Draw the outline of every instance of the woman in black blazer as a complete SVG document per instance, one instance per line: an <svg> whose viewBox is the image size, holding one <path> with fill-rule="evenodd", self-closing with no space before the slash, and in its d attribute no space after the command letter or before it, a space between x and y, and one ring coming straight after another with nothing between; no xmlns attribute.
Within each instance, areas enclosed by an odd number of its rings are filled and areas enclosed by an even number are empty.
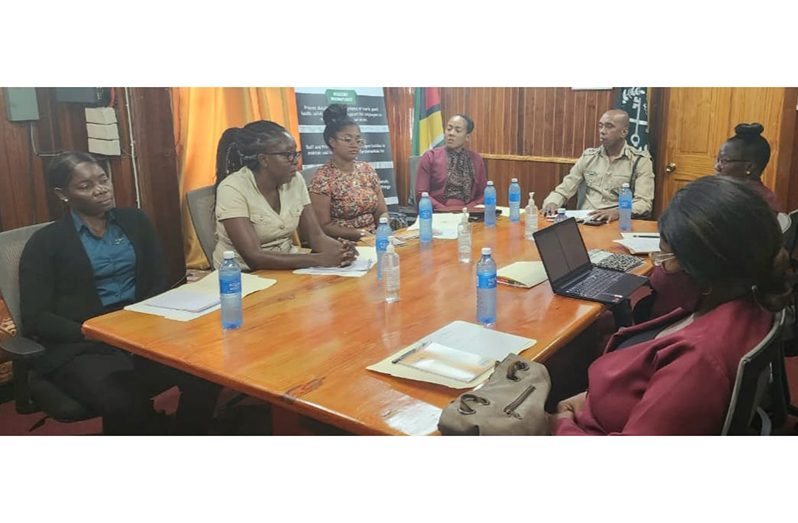
<svg viewBox="0 0 798 523"><path fill-rule="evenodd" d="M155 230L145 214L137 209L115 209L112 182L98 161L86 152L68 152L52 161L47 174L48 184L68 208L63 218L35 233L24 248L20 263L20 287L22 316L25 333L47 347L45 354L32 363L37 370L77 400L104 417L105 433L124 434L163 433L165 424L152 408L152 396L176 384L182 389L175 431L188 434L207 433L219 390L217 385L104 344L84 339L80 326L86 320L158 294L168 288L162 253Z"/></svg>

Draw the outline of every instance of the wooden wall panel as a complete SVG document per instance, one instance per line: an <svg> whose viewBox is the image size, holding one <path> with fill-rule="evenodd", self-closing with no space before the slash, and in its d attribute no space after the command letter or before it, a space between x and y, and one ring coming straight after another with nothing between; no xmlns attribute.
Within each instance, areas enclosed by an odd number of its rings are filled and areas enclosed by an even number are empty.
<svg viewBox="0 0 798 523"><path fill-rule="evenodd" d="M5 116L5 101L0 90L0 231L55 219L63 214L62 206L45 184L44 174L53 154L69 150L86 151L88 142L85 121L84 105L56 102L54 88L36 88L40 119L32 123L10 123ZM139 154L139 164L144 175L140 179L142 191L142 207L154 223L160 235L173 279L184 276L185 270L179 226L180 220L176 165L164 156L170 155L174 161L174 142L168 91L151 89L130 89L131 97L138 102L138 119L134 118L137 145L144 154ZM123 89L116 88L114 106L118 118L122 156L107 159L114 185L117 206L134 208L136 200L130 153L131 147L128 130L127 110ZM29 136L31 124L36 145L37 157L33 152Z"/></svg>
<svg viewBox="0 0 798 523"><path fill-rule="evenodd" d="M384 88L386 111L386 115L390 131L390 137L397 189L400 205L404 205L407 200L410 176L408 162L412 146L412 137L414 98L414 88L401 87L397 88Z"/></svg>
<svg viewBox="0 0 798 523"><path fill-rule="evenodd" d="M500 202L506 200L506 187L511 177L519 177L524 193L534 189L539 204L586 148L598 144L597 122L603 112L612 106L613 94L612 90L573 90L569 88L491 88L470 87L466 88L441 88L441 101L444 124L451 115L464 112L474 119L475 127L469 147L486 158L489 176L496 183ZM405 202L409 185L409 177L416 174L407 172L407 158L410 153L413 99L414 88L385 88L385 94L400 201Z"/></svg>

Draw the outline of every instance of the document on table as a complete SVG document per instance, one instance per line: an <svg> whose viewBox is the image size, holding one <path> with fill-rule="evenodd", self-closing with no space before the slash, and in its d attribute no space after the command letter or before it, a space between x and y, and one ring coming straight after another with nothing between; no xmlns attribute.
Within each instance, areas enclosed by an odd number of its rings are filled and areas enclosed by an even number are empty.
<svg viewBox="0 0 798 523"><path fill-rule="evenodd" d="M398 377L439 384L456 389L471 388L483 382L493 371L495 362L503 360L510 353L517 354L535 345L536 340L501 332L468 322L459 320L453 322L367 368L374 371Z"/></svg>
<svg viewBox="0 0 798 523"><path fill-rule="evenodd" d="M357 246L358 257L351 265L344 267L314 267L294 270L293 274L326 275L332 275L350 277L363 277L377 261L376 247L368 246Z"/></svg>
<svg viewBox="0 0 798 523"><path fill-rule="evenodd" d="M457 227L462 219L462 213L433 213L433 218L432 225L434 238L445 239L457 239ZM417 219L408 229L408 231L418 230L421 222Z"/></svg>
<svg viewBox="0 0 798 523"><path fill-rule="evenodd" d="M566 210L565 213L566 217L570 218L571 217L575 218L578 221L583 221L589 218L589 214L593 210Z"/></svg>
<svg viewBox="0 0 798 523"><path fill-rule="evenodd" d="M177 321L189 321L219 309L220 305L218 276L217 272L213 271L198 281L184 285L138 303L128 305L124 309L130 311L154 315ZM265 289L275 284L277 280L262 278L252 274L242 273L242 298L254 292Z"/></svg>
<svg viewBox="0 0 798 523"><path fill-rule="evenodd" d="M519 261L501 268L497 272L497 282L516 287L527 288L531 288L547 279L547 275L542 262L538 261Z"/></svg>
<svg viewBox="0 0 798 523"><path fill-rule="evenodd" d="M613 241L627 248L631 254L643 254L660 251L659 242L659 236L651 238L645 237L632 237Z"/></svg>

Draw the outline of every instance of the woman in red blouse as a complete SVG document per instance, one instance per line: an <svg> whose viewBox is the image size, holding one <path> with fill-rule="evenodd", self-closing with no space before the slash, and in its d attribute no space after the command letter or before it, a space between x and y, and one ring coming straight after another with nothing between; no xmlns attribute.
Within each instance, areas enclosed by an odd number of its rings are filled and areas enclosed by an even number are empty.
<svg viewBox="0 0 798 523"><path fill-rule="evenodd" d="M483 203L487 177L484 161L480 155L467 149L474 126L473 120L465 114L456 114L448 120L445 131L445 147L431 149L424 153L419 162L416 175L416 202L420 201L422 192L428 192L435 211L459 211L464 207L470 208Z"/></svg>
<svg viewBox="0 0 798 523"><path fill-rule="evenodd" d="M388 213L378 175L373 167L366 162L355 161L364 143L359 126L347 114L346 105L334 104L324 110L323 118L326 125L323 135L325 142L332 152L332 158L323 165L315 174L308 188L312 204L323 230L328 236L357 241L372 236L381 216Z"/></svg>
<svg viewBox="0 0 798 523"><path fill-rule="evenodd" d="M692 182L679 191L660 220L661 252L655 262L668 273L683 272L694 282L701 294L693 311L678 308L663 316L629 328L622 328L611 339L604 354L593 363L588 371L589 390L559 403L553 426L553 435L596 435L619 434L656 435L681 434L719 434L727 411L740 358L762 340L771 327L773 314L789 302L791 292L784 279L789 257L783 248L781 230L766 201L755 193L749 184L724 176L708 176Z"/></svg>

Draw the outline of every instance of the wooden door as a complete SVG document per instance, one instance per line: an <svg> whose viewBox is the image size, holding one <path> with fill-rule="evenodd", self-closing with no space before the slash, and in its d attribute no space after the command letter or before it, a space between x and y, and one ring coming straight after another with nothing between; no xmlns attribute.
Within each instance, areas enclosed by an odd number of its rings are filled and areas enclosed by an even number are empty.
<svg viewBox="0 0 798 523"><path fill-rule="evenodd" d="M771 160L762 176L763 183L772 189L774 188L778 161L785 88L711 88L670 88L665 129L666 143L664 159L658 165L657 180L662 186L657 208L663 210L677 190L698 177L713 174L716 155L722 143L734 134L734 125L743 122L760 122L765 128L763 135L771 145Z"/></svg>

